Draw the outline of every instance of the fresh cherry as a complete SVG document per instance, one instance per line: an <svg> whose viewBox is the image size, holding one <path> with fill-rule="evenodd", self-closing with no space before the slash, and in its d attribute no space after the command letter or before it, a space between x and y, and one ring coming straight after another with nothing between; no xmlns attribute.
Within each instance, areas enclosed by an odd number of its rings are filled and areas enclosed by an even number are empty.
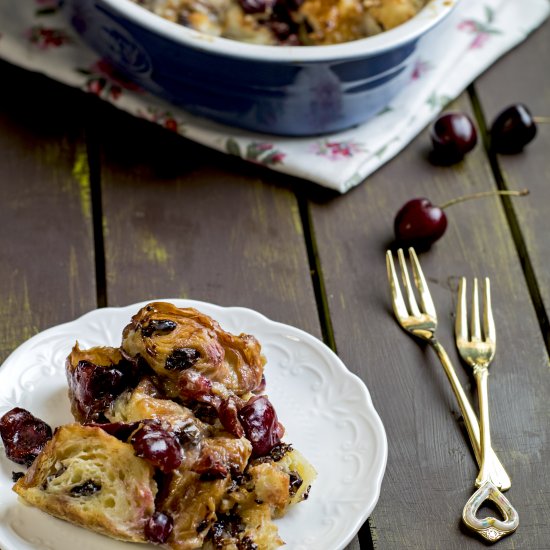
<svg viewBox="0 0 550 550"><path fill-rule="evenodd" d="M491 145L495 152L507 154L513 154L521 152L526 145L533 140L537 132L537 125L529 110L524 104L519 103L510 106L503 110L495 119L490 129Z"/></svg>
<svg viewBox="0 0 550 550"><path fill-rule="evenodd" d="M412 246L420 250L425 250L443 236L447 227L447 217L444 210L450 206L467 200L496 195L521 196L529 194L528 190L516 191L502 191L487 191L459 197L449 201L439 206L434 205L426 198L416 198L409 201L399 210L394 220L394 229L396 240L401 246L406 247Z"/></svg>
<svg viewBox="0 0 550 550"><path fill-rule="evenodd" d="M450 164L457 162L463 159L465 155L474 148L477 142L477 133L474 125L472 121L465 113L453 112L444 114L438 117L434 123L431 130L431 138L433 146L434 160L441 163Z"/></svg>
<svg viewBox="0 0 550 550"><path fill-rule="evenodd" d="M447 216L441 208L432 204L427 198L416 198L409 201L400 209L395 218L394 225L394 229L397 240L404 246L412 246L419 249L423 249L427 248L441 237L444 233L447 227Z"/></svg>

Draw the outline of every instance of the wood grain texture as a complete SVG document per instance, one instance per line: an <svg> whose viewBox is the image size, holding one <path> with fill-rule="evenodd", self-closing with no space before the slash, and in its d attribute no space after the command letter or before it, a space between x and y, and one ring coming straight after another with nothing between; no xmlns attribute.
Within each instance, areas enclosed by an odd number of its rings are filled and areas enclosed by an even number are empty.
<svg viewBox="0 0 550 550"><path fill-rule="evenodd" d="M2 240L0 251L0 300L2 311L0 318L0 360L4 359L17 345L42 329L70 320L95 307L95 288L91 209L87 157L81 118L78 114L81 95L36 75L31 74L2 62L0 66L2 81L10 84L0 87L0 183L2 190L0 225Z"/></svg>
<svg viewBox="0 0 550 550"><path fill-rule="evenodd" d="M110 136L103 143L102 179L108 302L113 305L124 304L156 297L185 297L228 305L237 305L254 308L271 318L296 325L316 335L320 332L300 218L295 197L288 189L264 184L260 171L232 158L208 150L146 123L107 109L101 109L101 124Z"/></svg>
<svg viewBox="0 0 550 550"><path fill-rule="evenodd" d="M532 265L547 317L550 313L550 271L547 260L550 256L550 219L549 214L550 204L550 124L540 124L535 140L529 144L521 154L513 155L498 155L498 161L506 186L510 188L528 187L531 192L531 200L514 202L512 207L516 213L526 247L525 252ZM512 52L491 68L475 85L489 126L500 111L508 105L519 102L526 104L535 116L550 116L550 72L547 68L550 39L550 19L524 44ZM550 327L546 327L547 344L550 348Z"/></svg>
<svg viewBox="0 0 550 550"><path fill-rule="evenodd" d="M388 464L379 502L371 518L375 549L407 548L433 550L484 547L484 543L465 533L460 522L461 510L472 492L477 469L460 418L460 413L444 374L432 351L402 331L393 319L383 253L393 240L393 218L400 207L410 198L426 196L437 204L465 193L490 189L495 186L487 158L480 146L462 163L451 168L435 167L426 160L429 140L426 131L395 159L346 196L332 200L312 202L311 206L338 353L347 365L366 382L387 431L389 446ZM448 349L468 393L476 400L470 376L458 361L452 338L458 276L490 276L493 281L493 305L498 334L498 352L491 370L490 390L493 445L511 476L514 484L507 494L520 513L519 532L499 543L499 548L548 548L550 527L544 517L550 505L549 472L544 466L550 459L550 448L547 438L550 409L546 396L550 390L550 379L544 345L502 207L496 197L456 205L448 210L449 226L445 237L420 257L438 311L440 340ZM470 109L466 97L452 108Z"/></svg>

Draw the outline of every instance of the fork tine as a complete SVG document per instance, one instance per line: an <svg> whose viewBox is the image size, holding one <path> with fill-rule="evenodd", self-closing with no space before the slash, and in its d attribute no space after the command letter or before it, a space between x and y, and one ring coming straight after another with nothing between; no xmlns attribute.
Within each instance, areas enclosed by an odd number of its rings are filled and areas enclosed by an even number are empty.
<svg viewBox="0 0 550 550"><path fill-rule="evenodd" d="M415 284L419 291L421 304L424 310L424 312L431 316L436 317L436 313L434 304L426 281L414 248L410 247L409 250L409 254L412 267Z"/></svg>
<svg viewBox="0 0 550 550"><path fill-rule="evenodd" d="M494 320L492 312L491 300L490 281L486 276L485 281L485 289L484 312L483 314L484 318L484 330L485 338L494 342L496 341L496 332Z"/></svg>
<svg viewBox="0 0 550 550"><path fill-rule="evenodd" d="M461 277L459 283L457 307L455 325L455 337L457 341L461 340L466 341L468 340L467 311L466 298L466 289L467 285L465 277Z"/></svg>
<svg viewBox="0 0 550 550"><path fill-rule="evenodd" d="M474 278L472 298L471 327L471 341L481 341L481 331L479 309L478 282L477 278Z"/></svg>
<svg viewBox="0 0 550 550"><path fill-rule="evenodd" d="M403 249L399 248L398 251L398 258L402 273L402 278L406 293L409 305L409 309L412 315L417 317L421 316L411 283L407 266L406 265Z"/></svg>
<svg viewBox="0 0 550 550"><path fill-rule="evenodd" d="M392 253L389 249L386 253L386 262L388 278L390 285L392 297L392 303L395 315L400 320L404 319L408 316L408 312L406 306L401 290L399 280L395 268Z"/></svg>

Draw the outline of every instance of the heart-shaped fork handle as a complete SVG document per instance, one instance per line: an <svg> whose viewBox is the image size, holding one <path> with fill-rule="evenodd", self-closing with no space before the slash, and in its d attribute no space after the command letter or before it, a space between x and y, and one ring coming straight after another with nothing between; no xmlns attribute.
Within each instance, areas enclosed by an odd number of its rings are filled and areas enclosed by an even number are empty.
<svg viewBox="0 0 550 550"><path fill-rule="evenodd" d="M473 494L467 502L463 510L463 520L466 525L490 542L495 542L504 536L513 533L517 528L519 524L519 517L517 512L508 500L498 489L493 483L487 481ZM493 501L505 519L501 520L493 517L477 518L476 514L483 502L488 500Z"/></svg>
<svg viewBox="0 0 550 550"><path fill-rule="evenodd" d="M483 323L483 332L481 328L477 279L474 280L471 332L469 340L465 320L465 281L463 278L460 285L456 328L457 338L457 346L462 357L473 369L478 389L480 416L480 433L481 461L479 474L476 480L477 490L467 502L463 510L463 520L466 525L489 541L494 542L516 530L519 524L518 514L506 497L499 491L492 478L493 468L491 450L488 385L488 368L494 356L496 347L496 333L491 308L490 283L488 279L485 280L485 293ZM476 514L481 504L488 500L493 501L505 519L501 520L493 517L477 518Z"/></svg>

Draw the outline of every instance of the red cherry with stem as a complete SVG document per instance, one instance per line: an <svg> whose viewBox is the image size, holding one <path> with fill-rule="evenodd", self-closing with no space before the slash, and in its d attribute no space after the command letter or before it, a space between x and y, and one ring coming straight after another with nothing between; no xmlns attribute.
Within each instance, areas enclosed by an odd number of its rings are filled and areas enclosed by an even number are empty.
<svg viewBox="0 0 550 550"><path fill-rule="evenodd" d="M513 154L521 152L525 146L533 140L537 133L537 126L534 118L531 114L529 110L524 104L519 103L510 106L499 113L492 124L490 129L491 145L495 152L506 154Z"/></svg>
<svg viewBox="0 0 550 550"><path fill-rule="evenodd" d="M431 130L431 137L433 148L433 152L437 161L447 164L451 164L462 160L466 154L474 148L477 142L477 134L475 126L471 119L465 113L453 112L444 114L438 117L434 123Z"/></svg>
<svg viewBox="0 0 550 550"><path fill-rule="evenodd" d="M432 204L427 198L416 198L409 201L400 209L395 218L394 225L394 229L396 238L399 242L409 246L413 246L420 249L427 248L441 237L444 233L447 227L447 216L441 208Z"/></svg>
<svg viewBox="0 0 550 550"><path fill-rule="evenodd" d="M416 198L409 201L398 211L394 221L394 229L396 240L400 245L405 247L412 246L420 250L425 250L442 237L446 230L448 222L444 210L450 206L467 200L490 196L502 195L515 196L523 196L528 194L529 190L513 191L499 191L482 192L463 196L453 199L439 206L435 205L427 198Z"/></svg>

